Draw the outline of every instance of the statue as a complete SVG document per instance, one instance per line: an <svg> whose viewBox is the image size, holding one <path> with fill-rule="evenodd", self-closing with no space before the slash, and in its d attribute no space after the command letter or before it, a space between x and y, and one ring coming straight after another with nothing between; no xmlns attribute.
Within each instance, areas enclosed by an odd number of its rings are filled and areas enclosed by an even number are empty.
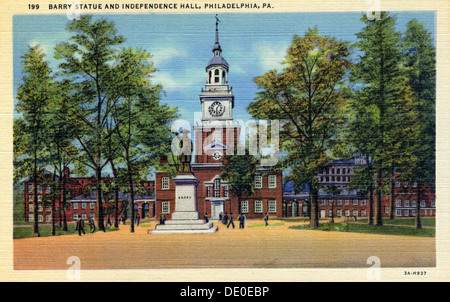
<svg viewBox="0 0 450 302"><path fill-rule="evenodd" d="M188 136L189 130L185 129L183 129L181 133L182 135L178 135L178 139L180 140L180 150L179 159L180 165L179 170L178 172L182 174L188 173L191 174L191 162L193 145L191 140Z"/></svg>

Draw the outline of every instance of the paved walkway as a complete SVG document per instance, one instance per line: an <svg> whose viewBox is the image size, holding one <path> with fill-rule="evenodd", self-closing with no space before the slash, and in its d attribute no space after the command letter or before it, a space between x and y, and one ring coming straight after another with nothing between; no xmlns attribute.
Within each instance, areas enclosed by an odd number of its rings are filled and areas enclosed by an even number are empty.
<svg viewBox="0 0 450 302"><path fill-rule="evenodd" d="M382 267L434 267L436 262L435 238L427 238L317 231L289 229L290 226L302 223L271 220L272 225L264 228L262 220L249 220L249 227L242 230L238 228L238 221L235 229L228 228L219 222L219 231L210 235L191 234L187 235L148 235L148 230L154 227L154 221L149 228L148 223L137 227L135 233L129 233L129 225L121 225L119 231L81 235L69 235L53 237L30 238L14 240L14 270L44 270L67 269L66 261L71 256L80 257L82 269L151 269L174 268L297 268L367 268L367 258L374 255L380 258Z"/></svg>

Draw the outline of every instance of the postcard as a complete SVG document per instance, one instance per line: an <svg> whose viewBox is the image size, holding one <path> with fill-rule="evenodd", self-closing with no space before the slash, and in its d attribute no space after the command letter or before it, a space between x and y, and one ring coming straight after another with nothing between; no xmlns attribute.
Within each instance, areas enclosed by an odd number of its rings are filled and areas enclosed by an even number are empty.
<svg viewBox="0 0 450 302"><path fill-rule="evenodd" d="M329 1L325 3L306 1L108 0L46 0L42 1L9 1L2 6L2 35L1 178L1 229L0 280L9 281L159 281L276 282L295 281L449 281L448 171L448 105L449 11L445 1ZM188 287L180 296L265 295L271 287L226 289L220 293Z"/></svg>

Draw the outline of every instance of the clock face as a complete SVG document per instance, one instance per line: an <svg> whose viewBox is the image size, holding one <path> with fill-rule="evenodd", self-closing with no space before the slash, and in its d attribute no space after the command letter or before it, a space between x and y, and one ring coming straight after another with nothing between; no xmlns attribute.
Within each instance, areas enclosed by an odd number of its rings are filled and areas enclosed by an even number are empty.
<svg viewBox="0 0 450 302"><path fill-rule="evenodd" d="M215 116L216 117L221 116L224 114L225 110L225 108L220 102L216 101L209 106L209 112L211 116Z"/></svg>
<svg viewBox="0 0 450 302"><path fill-rule="evenodd" d="M217 161L221 159L222 157L222 155L220 151L216 151L215 153L214 151L213 157L212 155L213 159L215 159Z"/></svg>

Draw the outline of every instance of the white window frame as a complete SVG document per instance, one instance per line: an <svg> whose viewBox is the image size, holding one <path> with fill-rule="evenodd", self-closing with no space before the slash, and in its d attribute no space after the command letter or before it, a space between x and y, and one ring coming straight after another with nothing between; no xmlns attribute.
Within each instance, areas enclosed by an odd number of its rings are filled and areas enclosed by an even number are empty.
<svg viewBox="0 0 450 302"><path fill-rule="evenodd" d="M161 180L161 189L164 190L169 190L170 188L170 178L168 177L162 177Z"/></svg>
<svg viewBox="0 0 450 302"><path fill-rule="evenodd" d="M344 211L345 217L350 217L350 210L349 209L345 209L345 213Z"/></svg>
<svg viewBox="0 0 450 302"><path fill-rule="evenodd" d="M390 212L390 207L389 206L385 206L385 214L389 214Z"/></svg>
<svg viewBox="0 0 450 302"><path fill-rule="evenodd" d="M367 217L367 211L364 209L362 209L361 212L361 217Z"/></svg>
<svg viewBox="0 0 450 302"><path fill-rule="evenodd" d="M353 206L357 206L359 203L357 199L354 199L353 202Z"/></svg>
<svg viewBox="0 0 450 302"><path fill-rule="evenodd" d="M435 200L432 200L431 203L431 207L434 208L435 206Z"/></svg>
<svg viewBox="0 0 450 302"><path fill-rule="evenodd" d="M76 202L73 203L73 208L74 210L78 210L78 203Z"/></svg>
<svg viewBox="0 0 450 302"><path fill-rule="evenodd" d="M74 213L73 216L73 220L76 220L74 221L78 220L79 216L78 213Z"/></svg>
<svg viewBox="0 0 450 302"><path fill-rule="evenodd" d="M43 212L43 206L40 204L38 204L38 212Z"/></svg>
<svg viewBox="0 0 450 302"><path fill-rule="evenodd" d="M46 215L46 222L51 222L52 220L52 215Z"/></svg>
<svg viewBox="0 0 450 302"><path fill-rule="evenodd" d="M358 210L354 209L352 215L353 213L353 216L359 217L359 215Z"/></svg>
<svg viewBox="0 0 450 302"><path fill-rule="evenodd" d="M270 189L274 189L277 188L277 175L272 174L268 176L268 186Z"/></svg>
<svg viewBox="0 0 450 302"><path fill-rule="evenodd" d="M405 211L405 215L403 216L408 217L410 216L410 210L404 210Z"/></svg>
<svg viewBox="0 0 450 302"><path fill-rule="evenodd" d="M255 200L254 203L254 212L257 213L263 213L263 201L261 200Z"/></svg>
<svg viewBox="0 0 450 302"><path fill-rule="evenodd" d="M90 213L89 216L90 219L95 219L95 213Z"/></svg>
<svg viewBox="0 0 450 302"><path fill-rule="evenodd" d="M84 211L87 207L87 206L86 202L82 202L81 205L81 207Z"/></svg>
<svg viewBox="0 0 450 302"><path fill-rule="evenodd" d="M366 206L367 204L367 200L361 200L361 206Z"/></svg>
<svg viewBox="0 0 450 302"><path fill-rule="evenodd" d="M249 205L248 200L242 200L241 203L241 212L244 213L248 213L249 207Z"/></svg>
<svg viewBox="0 0 450 302"><path fill-rule="evenodd" d="M276 200L269 200L268 203L268 212L273 214L277 213L277 204Z"/></svg>
<svg viewBox="0 0 450 302"><path fill-rule="evenodd" d="M43 197L42 195L38 195L38 202L42 202L42 198L43 200L42 196Z"/></svg>
<svg viewBox="0 0 450 302"><path fill-rule="evenodd" d="M95 203L94 202L90 202L90 208L91 210L95 209Z"/></svg>
<svg viewBox="0 0 450 302"><path fill-rule="evenodd" d="M345 200L345 206L349 206L350 205L350 201L349 200Z"/></svg>
<svg viewBox="0 0 450 302"><path fill-rule="evenodd" d="M320 200L320 206L326 206L326 200L322 200L324 199Z"/></svg>
<svg viewBox="0 0 450 302"><path fill-rule="evenodd" d="M82 213L82 214L81 216L84 221L85 219L86 221L87 217L86 213Z"/></svg>
<svg viewBox="0 0 450 302"><path fill-rule="evenodd" d="M400 209L398 209L396 210L397 214L396 212L397 216L396 214L397 217L402 217L402 210Z"/></svg>
<svg viewBox="0 0 450 302"><path fill-rule="evenodd" d="M402 200L401 199L397 199L396 202L396 207L402 207Z"/></svg>
<svg viewBox="0 0 450 302"><path fill-rule="evenodd" d="M406 200L404 201L405 207L410 207L410 200Z"/></svg>
<svg viewBox="0 0 450 302"><path fill-rule="evenodd" d="M263 186L263 177L260 175L256 175L254 181L254 185L255 189L261 189Z"/></svg>
<svg viewBox="0 0 450 302"><path fill-rule="evenodd" d="M44 222L44 218L42 214L39 214L38 217L38 222Z"/></svg>
<svg viewBox="0 0 450 302"><path fill-rule="evenodd" d="M223 186L224 188L223 192L224 198L228 198L229 196L229 185L225 185Z"/></svg>
<svg viewBox="0 0 450 302"><path fill-rule="evenodd" d="M426 207L426 204L425 200L421 200L420 207L422 208Z"/></svg>
<svg viewBox="0 0 450 302"><path fill-rule="evenodd" d="M34 204L30 203L28 205L28 210L29 212L33 212L34 210Z"/></svg>
<svg viewBox="0 0 450 302"><path fill-rule="evenodd" d="M342 217L342 209L337 209L337 217Z"/></svg>
<svg viewBox="0 0 450 302"><path fill-rule="evenodd" d="M170 214L170 201L163 201L161 204L162 215L163 214Z"/></svg>
<svg viewBox="0 0 450 302"><path fill-rule="evenodd" d="M342 206L342 200L337 200L337 206Z"/></svg>
<svg viewBox="0 0 450 302"><path fill-rule="evenodd" d="M34 221L34 214L30 214L32 213L28 214L28 221L30 222Z"/></svg>

